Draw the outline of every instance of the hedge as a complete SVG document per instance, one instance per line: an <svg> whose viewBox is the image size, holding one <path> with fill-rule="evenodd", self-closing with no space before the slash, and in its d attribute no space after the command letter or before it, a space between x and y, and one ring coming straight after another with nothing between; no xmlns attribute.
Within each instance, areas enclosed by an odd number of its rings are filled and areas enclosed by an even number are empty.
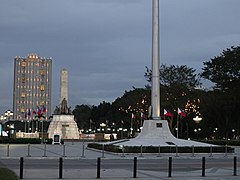
<svg viewBox="0 0 240 180"><path fill-rule="evenodd" d="M104 145L104 150L106 151L118 153L122 153L123 151L126 153L141 153L141 149L142 149L142 153L159 153L159 147L153 146L128 146L122 147L124 146L108 145ZM166 146L161 146L160 149L160 153L176 153L176 148L179 153L192 153L192 147L186 146L186 147ZM216 153L223 153L226 151L226 147L224 146L213 146L209 147L194 147L194 153L211 153L209 152ZM89 142L88 147L97 149L102 150L103 150L103 144L94 143L90 143ZM227 152L234 152L234 149L230 147L227 147Z"/></svg>
<svg viewBox="0 0 240 180"><path fill-rule="evenodd" d="M9 144L7 143L12 144L26 144L30 143L31 144L41 144L41 139L37 138L4 138L0 139L0 144ZM44 143L48 144L52 144L52 139L44 139Z"/></svg>

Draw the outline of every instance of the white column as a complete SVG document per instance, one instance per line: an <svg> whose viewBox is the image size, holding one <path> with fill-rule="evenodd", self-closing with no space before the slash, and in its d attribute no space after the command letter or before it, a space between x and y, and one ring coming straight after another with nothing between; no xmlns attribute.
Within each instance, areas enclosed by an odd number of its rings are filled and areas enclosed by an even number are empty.
<svg viewBox="0 0 240 180"><path fill-rule="evenodd" d="M152 115L152 119L160 119L160 86L159 77L160 79L159 70L160 59L159 46L159 0L152 0L152 80L152 86L151 97Z"/></svg>
<svg viewBox="0 0 240 180"><path fill-rule="evenodd" d="M60 100L59 104L61 104L62 100L65 98L67 101L68 103L68 71L66 69L62 69L60 73L60 97L59 102Z"/></svg>

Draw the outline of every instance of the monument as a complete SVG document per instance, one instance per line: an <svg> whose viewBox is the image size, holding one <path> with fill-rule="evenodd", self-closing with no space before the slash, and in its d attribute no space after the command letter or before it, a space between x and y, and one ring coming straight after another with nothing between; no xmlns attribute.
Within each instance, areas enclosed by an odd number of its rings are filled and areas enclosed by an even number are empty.
<svg viewBox="0 0 240 180"><path fill-rule="evenodd" d="M68 73L66 69L62 69L64 70L61 70L60 81L60 101L59 106L56 106L53 116L53 118L49 126L48 130L48 134L49 138L53 138L54 140L55 135L57 135L62 139L79 139L79 133L78 129L77 124L74 120L74 116L71 111L71 107L68 107Z"/></svg>
<svg viewBox="0 0 240 180"><path fill-rule="evenodd" d="M151 120L145 120L143 126L141 133L135 138L130 139L123 141L123 140L107 143L110 144L128 146L201 146L199 147L206 146L211 146L208 144L189 140L179 139L174 137L169 129L167 120L161 120L160 113L160 84L159 77L160 79L159 66L160 62L159 39L159 0L152 0L152 76L151 99L151 106L150 110L151 114Z"/></svg>

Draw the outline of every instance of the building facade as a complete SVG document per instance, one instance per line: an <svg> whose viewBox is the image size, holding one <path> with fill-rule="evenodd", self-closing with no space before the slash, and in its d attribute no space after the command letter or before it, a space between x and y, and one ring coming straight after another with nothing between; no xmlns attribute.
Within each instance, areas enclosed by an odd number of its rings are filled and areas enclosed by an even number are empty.
<svg viewBox="0 0 240 180"><path fill-rule="evenodd" d="M38 118L43 118L47 120L51 114L51 103L52 81L52 58L43 58L35 54L31 54L26 57L20 57L18 56L14 58L14 74L13 97L13 114L15 120L32 120Z"/></svg>

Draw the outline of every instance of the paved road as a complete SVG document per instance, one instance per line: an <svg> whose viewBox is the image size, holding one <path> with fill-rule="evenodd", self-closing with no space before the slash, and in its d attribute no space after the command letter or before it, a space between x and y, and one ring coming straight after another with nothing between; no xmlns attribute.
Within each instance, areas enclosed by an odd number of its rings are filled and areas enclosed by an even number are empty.
<svg viewBox="0 0 240 180"><path fill-rule="evenodd" d="M24 158L24 177L28 179L29 178L38 178L40 173L42 179L47 178L58 178L59 166L59 158L47 159L49 158L42 159ZM68 177L75 178L79 178L80 176L84 179L85 178L96 178L97 161L94 159L71 159L65 158L63 161L63 170L64 178L67 179ZM115 178L119 177L124 177L128 178L133 176L133 159L107 159L101 158L101 174L106 177L110 177ZM169 163L168 159L160 159L138 159L137 164L138 177L146 178L147 177L149 178L154 176L154 178L161 177L168 177L168 167ZM201 176L202 170L202 159L182 158L173 158L172 167L172 176L194 176L198 177ZM212 158L210 159L206 159L206 176L214 177L219 176L218 171L223 170L226 172L220 174L224 176L222 177L233 176L233 158ZM2 163L7 167L19 173L19 159L1 159L1 163ZM51 173L44 173L51 169ZM69 175L69 172L74 172L74 174ZM87 175L84 178L83 174ZM82 173L87 171L89 173ZM125 172L122 174L118 172L120 172ZM35 171L39 172L34 174ZM238 170L240 167L238 164Z"/></svg>
<svg viewBox="0 0 240 180"><path fill-rule="evenodd" d="M137 166L137 177L140 179L168 179L168 168L169 162L168 158L171 156L173 160L172 163L172 179L206 179L206 177L201 177L202 173L202 156L206 157L206 173L207 179L239 179L239 176L233 176L233 156L237 156L240 160L239 151L238 149L235 154L228 154L226 157L225 154L213 154L212 158L208 153L204 154L196 154L193 158L191 154L179 154L179 157L174 154L163 154L159 157L156 156L159 154L143 154L143 158L138 154L126 154L122 158L122 154L104 153L104 158L101 158L101 179L132 179L133 175L133 157L138 157ZM14 171L19 175L19 158L24 156L24 179L32 180L43 179L53 180L59 178L59 158L63 156L63 179L96 179L97 163L97 158L103 156L102 152L89 149L86 149L86 144L78 143L68 143L64 146L54 145L47 145L47 148L43 145L16 145L10 145L8 154L8 149L7 145L0 145L0 166L4 166L8 167ZM237 163L237 174L240 175L239 167L240 163Z"/></svg>

